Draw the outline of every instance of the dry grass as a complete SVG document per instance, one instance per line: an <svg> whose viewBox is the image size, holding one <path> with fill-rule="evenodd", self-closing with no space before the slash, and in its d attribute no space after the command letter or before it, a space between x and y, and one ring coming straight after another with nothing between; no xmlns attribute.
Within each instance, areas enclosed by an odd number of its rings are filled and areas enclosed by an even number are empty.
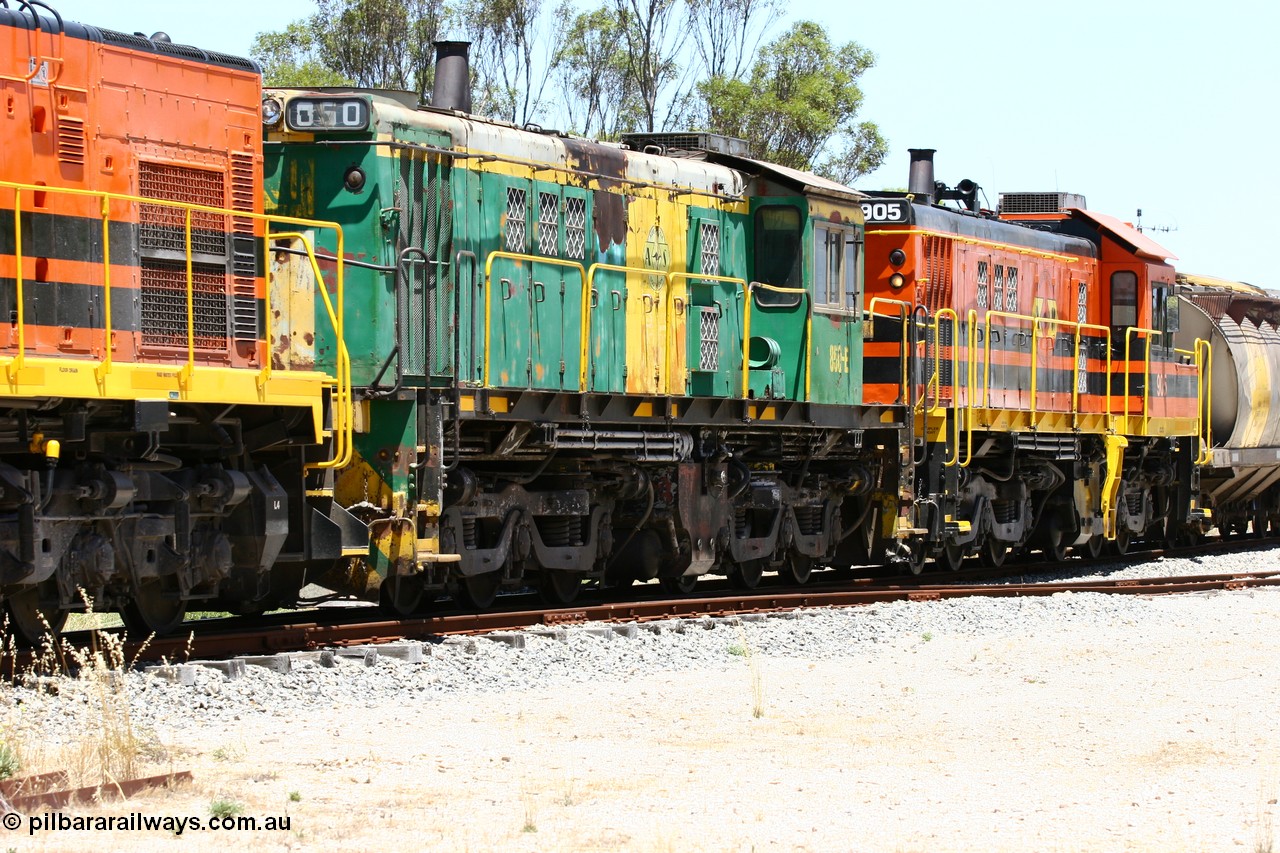
<svg viewBox="0 0 1280 853"><path fill-rule="evenodd" d="M11 674L15 683L40 692L75 695L93 709L75 738L55 747L40 731L32 732L23 722L21 705L14 704L4 726L3 743L14 763L27 773L66 770L74 787L111 786L146 774L152 766L165 763L170 757L153 733L140 730L133 722L130 710L131 696L127 674L137 662L126 657L122 636L101 632L94 627L87 647L77 647L48 629L27 670ZM12 660L17 646L6 622L3 629L3 647ZM95 626L99 624L92 600L82 592L86 605L85 621Z"/></svg>

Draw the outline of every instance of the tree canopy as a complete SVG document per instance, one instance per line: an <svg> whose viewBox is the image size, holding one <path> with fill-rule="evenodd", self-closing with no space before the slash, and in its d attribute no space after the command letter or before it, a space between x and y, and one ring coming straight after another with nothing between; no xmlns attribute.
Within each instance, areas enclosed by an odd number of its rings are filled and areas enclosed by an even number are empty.
<svg viewBox="0 0 1280 853"><path fill-rule="evenodd" d="M473 97L476 111L521 124L534 123L610 140L627 131L702 130L746 138L755 156L849 183L881 164L888 148L875 123L858 118L863 99L858 80L874 62L874 54L855 43L833 44L821 24L798 21L779 37L759 47L781 15L782 0L602 0L599 7L582 10L570 0L318 0L316 13L279 31L258 34L252 53L263 65L267 85L302 87L337 85L405 89L426 98L432 82L432 41L446 36L472 41Z"/></svg>

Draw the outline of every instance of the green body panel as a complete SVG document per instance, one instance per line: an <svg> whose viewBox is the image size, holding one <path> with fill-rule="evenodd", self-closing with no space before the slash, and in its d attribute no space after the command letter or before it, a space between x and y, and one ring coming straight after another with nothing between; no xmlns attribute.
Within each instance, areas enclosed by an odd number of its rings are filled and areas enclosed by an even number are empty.
<svg viewBox="0 0 1280 853"><path fill-rule="evenodd" d="M742 349L744 292L742 284L692 279L688 287L689 315L686 328L688 360L688 393L695 396L736 397L742 394ZM696 272L706 272L749 281L746 263L745 218L725 211L694 207L689 209L689 229L687 269ZM719 238L718 246L704 245L715 236ZM707 270L713 256L716 269Z"/></svg>
<svg viewBox="0 0 1280 853"><path fill-rule="evenodd" d="M621 393L625 390L626 368L626 274L621 272L602 270L596 272L592 280L594 306L591 310L590 385L591 390L604 393ZM599 247L598 240L590 239L589 250L595 251L595 263L621 266L626 264L626 244L613 244L605 248Z"/></svg>

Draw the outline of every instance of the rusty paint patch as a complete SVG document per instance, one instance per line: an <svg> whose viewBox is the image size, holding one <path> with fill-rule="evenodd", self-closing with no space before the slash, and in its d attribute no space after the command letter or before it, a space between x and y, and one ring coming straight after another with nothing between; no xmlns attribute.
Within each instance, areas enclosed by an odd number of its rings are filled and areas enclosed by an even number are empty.
<svg viewBox="0 0 1280 853"><path fill-rule="evenodd" d="M594 219L594 226L600 252L606 251L613 245L624 246L628 227L626 198L622 195L602 190L596 190L593 195Z"/></svg>
<svg viewBox="0 0 1280 853"><path fill-rule="evenodd" d="M314 335L310 332L306 332L303 336L304 342L309 346L314 345L315 340Z"/></svg>
<svg viewBox="0 0 1280 853"><path fill-rule="evenodd" d="M620 186L626 175L627 161L627 153L618 148L587 141L566 138L562 141L566 151L568 164L571 170L571 180L576 178L580 185L585 185L592 177L596 177L602 189L614 189ZM588 175L572 174L572 170L588 173Z"/></svg>

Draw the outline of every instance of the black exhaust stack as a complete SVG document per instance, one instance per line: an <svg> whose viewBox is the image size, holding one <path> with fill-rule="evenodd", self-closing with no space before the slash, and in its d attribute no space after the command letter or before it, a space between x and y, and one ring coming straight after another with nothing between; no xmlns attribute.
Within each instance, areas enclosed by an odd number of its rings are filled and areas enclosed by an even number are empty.
<svg viewBox="0 0 1280 853"><path fill-rule="evenodd" d="M469 63L469 50L470 42L460 41L435 41L434 45L436 49L436 60L431 102L432 106L439 109L459 111L471 114L471 97Z"/></svg>
<svg viewBox="0 0 1280 853"><path fill-rule="evenodd" d="M908 192L916 197L914 202L927 205L932 203L935 186L934 181L934 166L933 159L936 149L908 149L911 158L910 165Z"/></svg>

